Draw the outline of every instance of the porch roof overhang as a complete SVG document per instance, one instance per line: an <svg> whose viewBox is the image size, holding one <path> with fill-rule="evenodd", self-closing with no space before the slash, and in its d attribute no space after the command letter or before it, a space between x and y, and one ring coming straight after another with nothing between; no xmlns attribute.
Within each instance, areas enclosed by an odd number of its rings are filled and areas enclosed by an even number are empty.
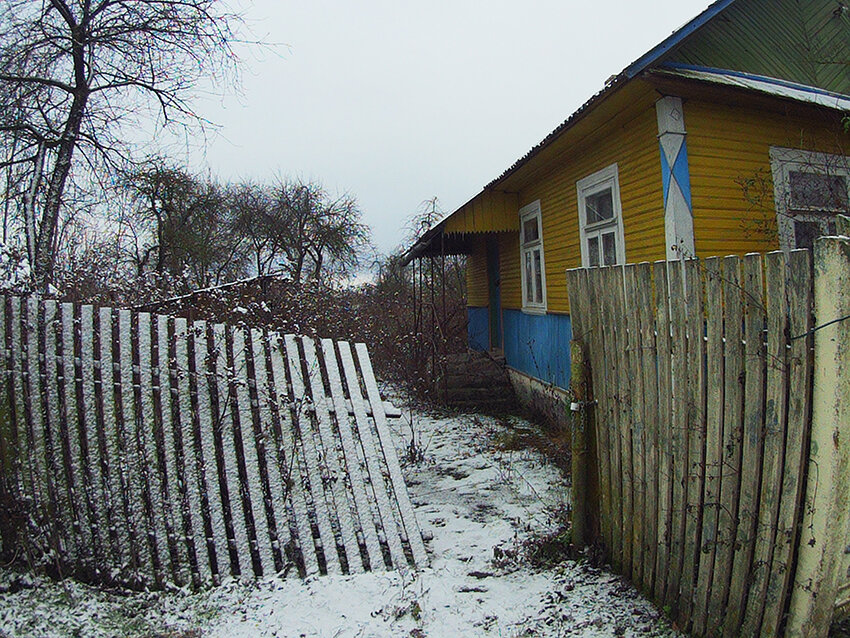
<svg viewBox="0 0 850 638"><path fill-rule="evenodd" d="M519 232L519 220L516 214L518 203L517 193L502 191L491 188L487 188L455 211L442 218L439 222L426 231L405 254L402 262L404 266L414 259L424 256L446 254L467 254L471 251L470 238L475 234L494 232Z"/></svg>

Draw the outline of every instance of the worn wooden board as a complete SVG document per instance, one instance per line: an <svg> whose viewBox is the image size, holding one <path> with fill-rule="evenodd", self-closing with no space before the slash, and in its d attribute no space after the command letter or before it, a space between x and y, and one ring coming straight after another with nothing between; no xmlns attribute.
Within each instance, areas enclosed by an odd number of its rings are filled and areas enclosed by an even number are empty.
<svg viewBox="0 0 850 638"><path fill-rule="evenodd" d="M758 493L761 476L761 456L763 444L764 386L766 360L763 333L765 323L762 260L759 254L747 254L743 260L742 273L745 319L745 346L744 357L745 375L741 470L736 543L732 567L731 582L726 613L724 620L724 636L738 636L745 612L748 589L748 578L752 563L758 517Z"/></svg>
<svg viewBox="0 0 850 638"><path fill-rule="evenodd" d="M759 632L763 613L771 565L782 486L782 474L785 446L787 396L787 372L786 355L788 344L788 332L785 253L778 251L766 255L765 264L767 327L766 362L766 386L762 448L762 468L758 518L747 606L741 633L754 635Z"/></svg>
<svg viewBox="0 0 850 638"><path fill-rule="evenodd" d="M685 261L687 336L687 376L688 382L687 401L687 450L685 528L683 565L680 587L679 620L682 627L690 627L692 616L696 582L699 567L703 511L703 495L705 475L705 413L706 391L705 364L705 320L701 265L696 259Z"/></svg>
<svg viewBox="0 0 850 638"><path fill-rule="evenodd" d="M659 416L657 364L658 360L655 339L655 324L652 288L653 282L651 264L644 262L636 266L636 279L637 293L634 300L638 308L639 336L638 340L639 368L643 386L641 391L643 424L642 433L642 444L644 452L644 497L642 507L644 514L644 531L642 539L643 569L643 591L650 596L654 589L656 558L658 539L658 508Z"/></svg>
<svg viewBox="0 0 850 638"><path fill-rule="evenodd" d="M779 511L776 527L776 543L774 548L762 622L762 635L770 636L777 635L781 623L793 571L793 552L799 535L797 523L800 519L804 484L807 445L810 435L809 415L811 408L813 362L811 355L813 318L812 314L813 302L811 259L809 251L799 250L790 252L787 296L789 309L788 330L790 338L786 355L788 398L787 426L785 438L785 455Z"/></svg>
<svg viewBox="0 0 850 638"><path fill-rule="evenodd" d="M672 440L673 415L672 411L671 338L668 268L667 262L661 261L653 264L653 280L655 295L655 329L658 381L658 426L657 430L658 450L658 532L656 546L656 555L654 597L655 601L664 601L667 589L669 574L669 559L671 554L673 477Z"/></svg>
<svg viewBox="0 0 850 638"><path fill-rule="evenodd" d="M717 529L722 471L723 396L723 319L722 276L719 258L708 258L704 262L706 324L706 400L704 484L702 529L699 566L693 611L693 631L697 634L704 633L708 625L708 602L712 586L715 551L717 543Z"/></svg>
<svg viewBox="0 0 850 638"><path fill-rule="evenodd" d="M724 310L723 396L721 473L712 583L707 614L708 619L722 618L728 595L731 576L734 545L736 538L738 499L741 465L743 398L743 375L744 347L742 333L743 320L742 299L740 280L740 259L736 256L723 258L722 270L723 284L722 306Z"/></svg>
<svg viewBox="0 0 850 638"><path fill-rule="evenodd" d="M687 479L687 435L688 431L687 410L687 353L685 287L683 266L681 262L670 263L668 273L669 285L671 337L671 392L672 397L671 450L672 497L671 504L671 538L667 572L668 574L665 600L671 611L678 612L681 574L684 556L686 495Z"/></svg>
<svg viewBox="0 0 850 638"><path fill-rule="evenodd" d="M646 588L643 578L644 562L643 553L646 491L644 430L645 426L644 407L645 400L642 368L641 363L641 341L639 316L640 306L637 296L638 287L636 265L631 264L624 267L624 313L626 329L626 335L624 352L627 360L628 400L630 419L630 452L632 472L631 482L632 492L632 568L631 572L632 580L641 587Z"/></svg>

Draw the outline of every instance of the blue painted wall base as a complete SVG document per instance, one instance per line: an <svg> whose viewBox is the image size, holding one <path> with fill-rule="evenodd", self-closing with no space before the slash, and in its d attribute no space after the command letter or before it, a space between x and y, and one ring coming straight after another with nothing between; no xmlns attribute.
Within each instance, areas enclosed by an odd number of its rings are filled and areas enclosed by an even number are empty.
<svg viewBox="0 0 850 638"><path fill-rule="evenodd" d="M569 386L571 369L570 358L570 342L572 338L571 321L568 315L547 314L543 315L527 314L517 310L504 309L503 314L504 336L504 349L507 365L530 376L565 389Z"/></svg>

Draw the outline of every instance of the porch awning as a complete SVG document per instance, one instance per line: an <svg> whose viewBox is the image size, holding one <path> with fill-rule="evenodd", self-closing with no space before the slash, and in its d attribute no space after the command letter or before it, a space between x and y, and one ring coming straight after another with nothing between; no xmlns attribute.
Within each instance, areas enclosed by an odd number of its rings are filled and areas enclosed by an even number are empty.
<svg viewBox="0 0 850 638"><path fill-rule="evenodd" d="M416 258L429 255L450 254L464 254L470 251L468 236L477 233L519 231L518 198L516 193L485 189L458 209L445 217L423 234L405 254L403 261L404 266Z"/></svg>

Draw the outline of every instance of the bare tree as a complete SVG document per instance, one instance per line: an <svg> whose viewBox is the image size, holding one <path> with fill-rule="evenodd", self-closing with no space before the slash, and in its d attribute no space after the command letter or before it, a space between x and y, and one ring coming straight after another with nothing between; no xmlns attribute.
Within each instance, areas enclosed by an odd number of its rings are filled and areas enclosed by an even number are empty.
<svg viewBox="0 0 850 638"><path fill-rule="evenodd" d="M332 199L318 183L282 180L273 189L273 203L277 249L281 255L280 266L296 283L305 278L320 280L329 276L337 278L348 273L358 265L363 253L369 244L370 228L361 222L361 213L355 199L348 194Z"/></svg>
<svg viewBox="0 0 850 638"><path fill-rule="evenodd" d="M243 184L232 191L231 200L240 234L246 237L251 247L252 257L257 274L283 272L293 281L297 283L307 279L318 281L337 280L358 266L365 250L369 245L370 230L361 220L361 213L355 199L347 194L333 199L318 183L280 178L271 188L252 184Z"/></svg>
<svg viewBox="0 0 850 638"><path fill-rule="evenodd" d="M151 128L141 123L154 120L157 125L202 123L188 102L201 79L210 76L229 78L237 61L231 46L238 17L220 10L218 0L0 0L0 141L4 155L1 165L11 170L7 184L16 186L30 260L39 286L49 284L53 276L60 213L67 184L77 175L95 175L126 156L125 127Z"/></svg>
<svg viewBox="0 0 850 638"><path fill-rule="evenodd" d="M245 275L248 270L246 241L237 225L228 190L209 179L202 179L162 160L154 160L143 168L129 172L123 179L123 187L129 193L132 209L125 212L122 220L127 254L138 278L152 272L160 282L184 279L186 286L201 287L220 284Z"/></svg>

